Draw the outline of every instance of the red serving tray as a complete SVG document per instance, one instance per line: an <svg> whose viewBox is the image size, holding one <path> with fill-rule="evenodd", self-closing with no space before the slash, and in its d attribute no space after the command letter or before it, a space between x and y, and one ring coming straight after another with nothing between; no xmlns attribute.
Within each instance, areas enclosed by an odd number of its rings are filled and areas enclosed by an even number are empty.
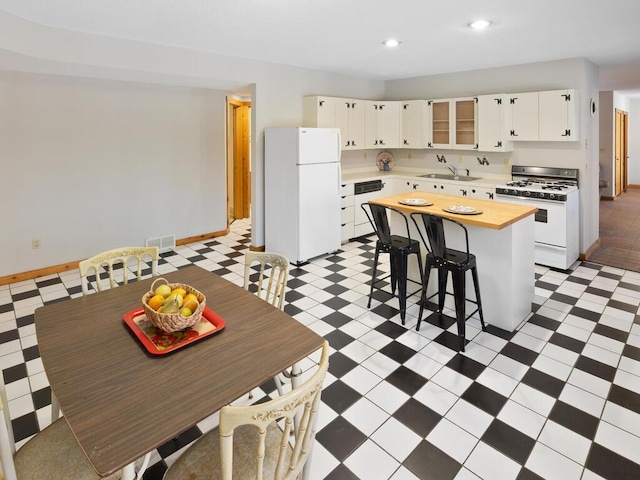
<svg viewBox="0 0 640 480"><path fill-rule="evenodd" d="M225 328L225 321L209 308L205 306L200 320L191 328L172 333L167 333L155 327L146 316L143 308L141 307L131 310L123 315L123 319L125 323L142 343L149 353L156 355L163 355L191 344L219 332Z"/></svg>

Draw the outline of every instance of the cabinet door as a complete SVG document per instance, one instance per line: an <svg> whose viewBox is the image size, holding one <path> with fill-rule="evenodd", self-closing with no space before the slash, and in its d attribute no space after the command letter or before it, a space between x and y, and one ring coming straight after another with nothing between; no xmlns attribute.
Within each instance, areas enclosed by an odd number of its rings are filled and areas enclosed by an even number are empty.
<svg viewBox="0 0 640 480"><path fill-rule="evenodd" d="M554 91L548 91L538 92L539 98L539 140L544 141L573 141L578 140L578 133L576 123L575 107L577 104L576 94L575 90L558 90Z"/></svg>
<svg viewBox="0 0 640 480"><path fill-rule="evenodd" d="M477 124L476 120L477 114L477 98L465 98L461 99L455 99L451 102L454 115L454 148L459 149L478 149L477 136Z"/></svg>
<svg viewBox="0 0 640 480"><path fill-rule="evenodd" d="M401 117L401 126L402 148L417 148L415 149L427 148L428 144L427 125L427 102L423 100L402 102Z"/></svg>
<svg viewBox="0 0 640 480"><path fill-rule="evenodd" d="M451 108L450 100L428 100L431 138L431 143L429 146L433 148L449 148L452 146L451 123Z"/></svg>
<svg viewBox="0 0 640 480"><path fill-rule="evenodd" d="M354 149L352 146L349 131L349 119L350 99L342 98L337 98L335 106L335 127L340 129L341 147L342 150L350 150Z"/></svg>
<svg viewBox="0 0 640 480"><path fill-rule="evenodd" d="M401 102L397 101L387 101L385 102L380 102L378 110L379 120L379 142L382 147L387 148L400 148L400 135L401 117L400 110Z"/></svg>
<svg viewBox="0 0 640 480"><path fill-rule="evenodd" d="M364 115L365 137L364 141L365 143L365 148L370 149L380 148L379 141L379 114L378 110L379 106L377 101L368 101L364 101Z"/></svg>
<svg viewBox="0 0 640 480"><path fill-rule="evenodd" d="M473 186L469 188L469 196L472 198L477 198L489 200L495 200L495 188L481 187L475 187Z"/></svg>
<svg viewBox="0 0 640 480"><path fill-rule="evenodd" d="M303 98L303 127L333 128L336 126L335 121L335 111L337 100L339 100L334 97L312 96L308 96Z"/></svg>
<svg viewBox="0 0 640 480"><path fill-rule="evenodd" d="M351 142L351 149L365 149L365 121L364 100L354 100L350 102L351 104L347 111L349 116L348 121L349 135Z"/></svg>
<svg viewBox="0 0 640 480"><path fill-rule="evenodd" d="M433 193L439 193L439 185L437 182L428 180L410 180L410 186L411 190L417 191L421 191Z"/></svg>
<svg viewBox="0 0 640 480"><path fill-rule="evenodd" d="M478 96L477 111L478 137L478 151L494 151L498 152L513 151L512 143L508 140L507 127L509 119L507 114L509 110L507 105L508 101L508 97L501 95L484 95Z"/></svg>
<svg viewBox="0 0 640 480"><path fill-rule="evenodd" d="M514 94L509 96L509 104L511 111L511 119L510 138L514 141L538 141L538 92L528 92L526 93Z"/></svg>
<svg viewBox="0 0 640 480"><path fill-rule="evenodd" d="M461 182L457 182L453 183L440 183L439 188L440 193L450 195L465 197L469 196L469 192L470 186L466 185Z"/></svg>

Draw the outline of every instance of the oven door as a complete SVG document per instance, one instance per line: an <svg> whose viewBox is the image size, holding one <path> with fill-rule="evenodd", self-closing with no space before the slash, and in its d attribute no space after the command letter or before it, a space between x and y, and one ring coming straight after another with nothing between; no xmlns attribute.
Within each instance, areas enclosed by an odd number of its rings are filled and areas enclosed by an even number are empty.
<svg viewBox="0 0 640 480"><path fill-rule="evenodd" d="M496 195L496 199L499 201L537 207L538 209L535 215L535 242L538 243L561 247L567 247L567 231L566 206L565 202L511 196L507 195Z"/></svg>

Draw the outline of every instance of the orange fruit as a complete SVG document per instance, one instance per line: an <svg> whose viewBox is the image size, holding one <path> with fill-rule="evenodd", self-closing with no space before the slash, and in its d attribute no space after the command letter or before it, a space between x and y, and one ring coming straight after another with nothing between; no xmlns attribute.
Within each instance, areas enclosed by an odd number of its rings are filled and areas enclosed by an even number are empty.
<svg viewBox="0 0 640 480"><path fill-rule="evenodd" d="M148 300L148 306L153 309L157 311L160 306L162 306L164 299L163 295L159 294L157 294Z"/></svg>
<svg viewBox="0 0 640 480"><path fill-rule="evenodd" d="M187 306L187 303L190 301L195 301L196 309L198 304L198 299L196 295L191 293L190 293L183 297L183 306ZM191 309L194 310L195 308Z"/></svg>
<svg viewBox="0 0 640 480"><path fill-rule="evenodd" d="M179 294L184 298L187 294L186 290L183 288L179 287L174 289L171 291L171 294L175 294L173 293Z"/></svg>

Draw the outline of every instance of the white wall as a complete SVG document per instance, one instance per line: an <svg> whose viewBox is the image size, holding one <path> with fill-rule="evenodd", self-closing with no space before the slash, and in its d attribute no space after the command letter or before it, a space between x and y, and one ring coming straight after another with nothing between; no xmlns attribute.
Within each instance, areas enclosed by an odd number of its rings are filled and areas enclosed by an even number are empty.
<svg viewBox="0 0 640 480"><path fill-rule="evenodd" d="M629 185L640 186L640 98L630 98L628 138L629 157L628 166L628 181Z"/></svg>
<svg viewBox="0 0 640 480"><path fill-rule="evenodd" d="M385 87L385 99L432 99L458 97L495 93L509 93L574 88L578 90L579 119L579 142L516 142L512 154L486 154L491 166L481 168L473 154L462 155L462 160L458 161L459 152L443 152L448 159L454 158L456 166L470 169L473 174L508 174L510 170L509 164L551 166L557 167L578 168L580 177L581 219L580 224L582 254L597 240L599 219L597 204L599 196L598 183L598 119L589 115L589 99L598 99L598 68L586 59L572 59L514 66L388 81ZM431 168L444 168L437 160L434 153L423 153L401 163ZM400 151L401 158L407 157Z"/></svg>
<svg viewBox="0 0 640 480"><path fill-rule="evenodd" d="M103 249L142 241L146 235L176 233L178 238L226 229L224 97L226 91L252 100L252 245L264 245L263 130L269 126L296 126L302 123L302 96L314 94L379 98L385 89L381 82L133 41L54 29L39 25L0 11L0 100L3 108L0 114L0 167L4 169L0 182L4 218L0 238L0 277L80 259ZM170 214L150 214L150 206L181 174L180 163L187 165L197 178L186 181L168 199L176 203L178 198L197 218L186 223L176 215L177 205L169 207ZM42 249L31 251L31 239L37 237L42 239ZM155 178L141 189L137 185L145 175ZM4 149L5 137L12 137L9 149ZM16 169L28 164L28 172ZM85 218L96 216L87 226ZM11 73L31 71L34 75Z"/></svg>
<svg viewBox="0 0 640 480"><path fill-rule="evenodd" d="M107 249L130 245L142 245L148 236L175 234L180 238L225 228L225 172L218 167L224 164L225 92L216 90L148 85L125 82L0 71L0 130L2 138L0 153L3 227L0 236L0 276L82 259ZM31 250L31 239L41 239L41 249Z"/></svg>

